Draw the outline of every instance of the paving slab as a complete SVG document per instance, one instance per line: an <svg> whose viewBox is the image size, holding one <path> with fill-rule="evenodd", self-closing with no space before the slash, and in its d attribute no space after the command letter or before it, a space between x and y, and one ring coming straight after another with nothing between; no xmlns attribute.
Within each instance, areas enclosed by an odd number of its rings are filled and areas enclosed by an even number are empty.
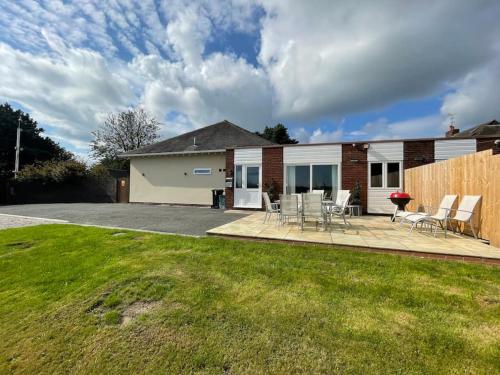
<svg viewBox="0 0 500 375"><path fill-rule="evenodd" d="M472 257L486 259L500 260L500 249L469 237L455 234L448 232L448 236L444 239L444 233L438 233L436 237L428 231L414 231L410 233L407 226L400 227L399 223L394 223L386 216L374 216L370 215L359 217L353 217L349 219L350 225L346 226L342 223L334 222L327 231L315 230L314 226L309 226L302 232L295 223L277 225L273 222L269 223L263 223L264 212L257 212L228 224L210 229L207 233L213 235L244 237L251 237L259 239L271 239L283 241L308 242L355 247L364 247L377 250L378 249L427 254L444 255L459 257Z"/></svg>

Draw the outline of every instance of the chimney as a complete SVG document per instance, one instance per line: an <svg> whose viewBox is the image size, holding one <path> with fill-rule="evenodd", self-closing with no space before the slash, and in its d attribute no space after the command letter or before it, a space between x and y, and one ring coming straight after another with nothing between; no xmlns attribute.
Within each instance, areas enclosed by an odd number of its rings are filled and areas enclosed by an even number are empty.
<svg viewBox="0 0 500 375"><path fill-rule="evenodd" d="M451 126L450 124L449 129L445 134L446 137L451 137L460 132L460 130L455 128L452 124Z"/></svg>

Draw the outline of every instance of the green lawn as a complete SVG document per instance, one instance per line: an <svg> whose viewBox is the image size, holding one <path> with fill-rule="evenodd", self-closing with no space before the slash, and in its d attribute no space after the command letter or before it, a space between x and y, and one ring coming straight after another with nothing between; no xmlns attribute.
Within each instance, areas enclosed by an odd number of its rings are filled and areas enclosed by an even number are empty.
<svg viewBox="0 0 500 375"><path fill-rule="evenodd" d="M130 232L114 236L119 231L66 225L50 225L0 231L0 373L132 373L159 372L170 374L182 372L209 373L440 373L496 373L500 368L500 267L336 250L328 247L279 245L208 238L201 239Z"/></svg>

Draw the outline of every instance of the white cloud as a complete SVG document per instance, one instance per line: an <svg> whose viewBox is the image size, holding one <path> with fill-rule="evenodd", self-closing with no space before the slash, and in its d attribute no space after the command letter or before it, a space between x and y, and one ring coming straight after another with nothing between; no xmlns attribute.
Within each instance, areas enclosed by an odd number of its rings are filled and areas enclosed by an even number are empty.
<svg viewBox="0 0 500 375"><path fill-rule="evenodd" d="M0 76L0 97L20 103L30 110L40 122L52 125L48 132L81 151L105 113L138 104L153 112L163 123L162 135L169 136L226 118L254 130L279 122L311 120L314 125L327 118L334 119L334 126L316 126L299 128L291 133L303 142L321 142L355 138L392 138L439 135L443 134L445 114L452 112L462 127L499 117L500 53L498 38L500 27L496 19L500 4L493 0L471 1L443 0L431 2L367 1L362 2L319 0L312 1L258 0L176 0L49 1L40 2L0 0ZM401 100L445 93L441 114L396 122L381 118L355 131L339 121L342 117L376 108ZM230 53L206 53L207 45L224 32L260 32L259 66L255 67L242 58ZM263 9L266 15L258 23L256 16Z"/></svg>
<svg viewBox="0 0 500 375"><path fill-rule="evenodd" d="M31 111L34 118L43 123L51 124L48 133L80 148L83 141L90 140L90 131L96 128L99 114L126 107L133 102L133 96L127 81L120 76L120 65L110 66L98 52L81 49L67 49L55 39L49 43L57 46L57 51L51 56L18 51L0 42L0 74L2 81L0 88L0 97L19 102Z"/></svg>
<svg viewBox="0 0 500 375"><path fill-rule="evenodd" d="M351 140L376 140L391 139L414 138L437 137L444 136L447 127L444 123L444 117L438 114L438 115L425 116L403 121L389 122L386 118L382 118L366 123L361 129L350 132L345 138Z"/></svg>
<svg viewBox="0 0 500 375"><path fill-rule="evenodd" d="M0 25L7 28L8 16L19 21L18 34L13 35L9 43L0 43L1 73L4 78L0 86L0 97L21 103L42 123L49 124L48 133L74 149L84 150L90 138L90 132L96 128L107 112L117 111L129 106L140 104L155 114L164 125L162 134L170 136L226 118L252 129L259 129L270 123L272 93L264 72L236 56L217 53L203 58L205 45L211 36L213 22L217 22L218 27L234 27L239 30L249 29L248 20L254 10L250 4L237 5L231 14L231 7L213 6L209 1L196 4L189 2L177 2L168 8L168 22L163 26L159 18L163 11L153 1L92 3L88 2L37 4L22 1L18 4L8 4L6 14L0 15ZM32 24L30 43L26 39L29 35L20 31L26 24L21 16L26 11ZM118 47L124 48L134 57L129 63L116 54ZM78 33L67 33L75 19L81 28ZM22 49L13 48L14 43ZM169 60L165 56L176 57Z"/></svg>
<svg viewBox="0 0 500 375"><path fill-rule="evenodd" d="M211 32L211 24L209 19L193 6L185 9L178 14L175 19L168 23L167 30L168 39L177 55L181 59L187 64L199 64L202 59L202 53L204 52L205 44Z"/></svg>
<svg viewBox="0 0 500 375"><path fill-rule="evenodd" d="M444 100L441 110L444 116L448 114L454 114L456 123L462 130L473 125L486 122L495 118L500 120L500 97L499 93L500 81L500 58L481 68L466 75L465 78L456 83L455 91L447 95Z"/></svg>
<svg viewBox="0 0 500 375"><path fill-rule="evenodd" d="M299 127L291 131L292 138L296 139L301 143L318 143L337 142L342 140L344 133L343 128L337 128L336 130L330 131L319 128L313 130L307 129L304 127Z"/></svg>
<svg viewBox="0 0 500 375"><path fill-rule="evenodd" d="M342 116L349 113L383 107L397 100L422 97L443 89L445 82L456 80L494 56L492 45L500 32L496 19L500 9L498 1L467 1L445 0L432 2L370 1L300 1L267 0L261 2L267 13L261 32L262 42L259 58L267 71L276 94L277 114L285 117L310 119L327 115Z"/></svg>
<svg viewBox="0 0 500 375"><path fill-rule="evenodd" d="M134 60L131 67L134 71L142 76L145 82L143 97L143 101L147 109L156 114L159 118L163 118L171 112L179 112L188 116L191 121L191 129L224 119L228 119L253 130L261 129L265 125L271 123L271 90L262 70L255 68L244 61L233 56L218 54L213 54L204 60L195 68L179 63L168 62L156 56L140 56Z"/></svg>

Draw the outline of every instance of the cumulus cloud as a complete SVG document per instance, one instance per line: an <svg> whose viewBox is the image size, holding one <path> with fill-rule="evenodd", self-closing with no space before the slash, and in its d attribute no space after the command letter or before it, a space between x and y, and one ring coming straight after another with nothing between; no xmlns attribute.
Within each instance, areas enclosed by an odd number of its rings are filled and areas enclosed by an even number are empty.
<svg viewBox="0 0 500 375"><path fill-rule="evenodd" d="M235 55L215 53L203 57L205 45L212 36L214 22L220 28L234 28L241 31L252 30L249 20L253 14L253 5L237 1L220 3L204 2L173 1L168 8L151 1L100 2L49 2L40 4L21 0L20 3L6 3L6 11L0 15L0 25L13 31L0 43L1 73L0 97L22 103L40 122L52 125L47 127L50 135L75 149L84 150L90 138L90 132L96 128L107 112L118 111L130 106L141 105L156 115L163 124L162 135L170 136L226 118L252 129L259 129L271 121L271 89L263 70L255 67ZM9 18L18 21L13 27L8 26ZM161 17L167 17L168 21L162 24ZM129 61L123 51L132 56ZM76 21L78 33L74 32ZM25 21L22 13L28 14Z"/></svg>
<svg viewBox="0 0 500 375"><path fill-rule="evenodd" d="M344 138L351 140L376 140L391 139L414 138L437 137L444 136L446 129L446 125L444 125L445 118L442 115L438 114L436 115L424 116L408 120L391 122L384 118L379 118L374 121L367 122L361 129L354 131L348 133Z"/></svg>
<svg viewBox="0 0 500 375"><path fill-rule="evenodd" d="M154 56L141 56L135 59L131 65L135 72L143 76L146 82L143 95L143 101L146 108L161 118L165 117L170 112L180 112L186 115L191 119L192 127L197 127L226 118L254 130L262 128L264 124L269 124L271 120L271 90L262 70L255 68L242 59L218 53L207 57L195 70L180 63L173 63Z"/></svg>
<svg viewBox="0 0 500 375"><path fill-rule="evenodd" d="M342 140L344 133L343 129L339 127L335 130L330 131L324 129L318 128L311 130L304 127L300 127L295 129L291 133L293 138L297 139L301 143L316 143L337 142Z"/></svg>
<svg viewBox="0 0 500 375"><path fill-rule="evenodd" d="M457 125L464 128L474 124L484 123L495 118L500 120L500 97L498 88L500 87L500 58L468 74L455 85L455 91L445 96L441 111L443 115L453 114Z"/></svg>
<svg viewBox="0 0 500 375"><path fill-rule="evenodd" d="M494 56L492 46L499 33L499 26L495 19L500 9L498 1L485 1L477 2L449 0L431 2L371 1L297 1L269 0L261 2L267 11L261 32L262 42L259 58L268 73L275 92L277 114L285 117L309 119L326 115L343 116L347 114L382 107L397 100L416 98L431 94L443 88L445 83L458 79Z"/></svg>
<svg viewBox="0 0 500 375"><path fill-rule="evenodd" d="M281 121L299 124L291 133L303 142L321 142L355 138L391 138L438 135L442 134L447 113L454 113L459 125L464 126L499 117L500 51L498 40L500 26L496 19L500 4L493 0L471 1L442 0L430 2L404 2L393 0L360 2L320 0L309 1L267 0L182 0L60 1L0 0L0 75L0 98L20 103L43 123L52 125L48 130L55 138L83 152L93 130L107 112L120 110L129 106L141 105L156 115L163 124L162 135L170 136L226 118L254 131ZM382 115L356 131L349 128L349 120L339 125L339 119L397 102L437 95L443 95L441 113L398 122ZM237 32L260 36L257 67L233 53L206 50L208 45L221 35Z"/></svg>
<svg viewBox="0 0 500 375"><path fill-rule="evenodd" d="M134 98L127 82L120 74L120 65L109 66L101 55L93 51L81 49L66 49L57 38L49 42L57 47L52 51L58 54L51 56L34 54L17 50L0 42L0 74L2 81L0 88L0 97L20 102L32 112L34 118L43 123L50 124L49 133L65 140L78 148L82 147L82 141L90 140L90 131L96 128L99 113L125 108Z"/></svg>

